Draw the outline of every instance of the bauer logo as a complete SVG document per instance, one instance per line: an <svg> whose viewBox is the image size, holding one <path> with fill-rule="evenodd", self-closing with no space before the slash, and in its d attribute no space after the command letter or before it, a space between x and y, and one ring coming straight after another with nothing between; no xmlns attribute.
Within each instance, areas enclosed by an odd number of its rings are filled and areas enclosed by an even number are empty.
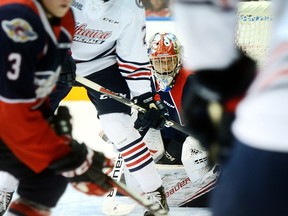
<svg viewBox="0 0 288 216"><path fill-rule="evenodd" d="M2 21L2 23L1 24L3 29L9 38L16 42L23 43L30 41L36 40L38 37L38 35L36 34L31 26L26 20L17 18L10 21L6 20Z"/></svg>
<svg viewBox="0 0 288 216"><path fill-rule="evenodd" d="M177 183L177 185L165 191L166 198L167 198L183 188L185 186L191 182L190 178L188 176L187 178Z"/></svg>

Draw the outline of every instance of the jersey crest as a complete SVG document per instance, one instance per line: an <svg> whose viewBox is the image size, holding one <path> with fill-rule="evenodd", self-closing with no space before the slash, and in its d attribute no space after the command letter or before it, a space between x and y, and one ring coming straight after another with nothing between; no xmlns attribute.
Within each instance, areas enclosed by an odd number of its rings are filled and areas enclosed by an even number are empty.
<svg viewBox="0 0 288 216"><path fill-rule="evenodd" d="M37 39L38 37L37 33L35 32L31 26L26 20L18 18L16 18L10 21L6 20L2 21L2 27L5 32L9 38L15 42L24 43L28 41L32 41Z"/></svg>
<svg viewBox="0 0 288 216"><path fill-rule="evenodd" d="M111 37L112 33L112 31L104 31L95 29L87 28L87 24L85 23L79 24L81 23L76 23L74 38L73 40L79 42L91 44L101 44L105 42L105 40L106 40Z"/></svg>

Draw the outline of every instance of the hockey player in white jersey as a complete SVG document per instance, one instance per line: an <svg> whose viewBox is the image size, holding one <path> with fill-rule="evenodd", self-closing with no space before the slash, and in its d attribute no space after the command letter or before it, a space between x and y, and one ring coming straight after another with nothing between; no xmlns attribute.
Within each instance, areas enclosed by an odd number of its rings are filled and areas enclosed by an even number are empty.
<svg viewBox="0 0 288 216"><path fill-rule="evenodd" d="M57 88L51 96L51 104L55 110L60 101L67 95L71 88L71 84L80 85L73 83L73 60L76 62L76 74L87 78L114 92L133 100L148 110L145 115L140 115L144 127L150 127L158 129L164 127L164 121L163 114L166 114L166 110L149 109L149 105L154 103L153 95L150 84L151 72L145 44L146 26L145 11L141 1L135 0L126 0L122 1L116 0L77 0L72 5L76 20L75 33L71 49L73 58L64 67L60 82L58 83ZM88 96L97 110L101 125L105 133L108 137L115 145L119 152L121 153L127 167L141 186L142 190L151 198L156 199L165 210L169 210L162 185L161 177L157 172L153 159L146 145L143 141L139 133L134 127L134 123L130 115L131 111L130 107L122 104L104 95L87 88L86 87ZM149 211L145 215L152 215Z"/></svg>
<svg viewBox="0 0 288 216"><path fill-rule="evenodd" d="M287 45L288 37L287 25L288 21L288 1L272 0L273 14L271 42L268 51L268 57L254 80L247 93L236 109L236 118L232 125L232 129L234 137L233 146L227 162L223 164L222 175L212 200L213 207L212 211L214 216L254 216L287 215L288 175L287 171L288 161L288 117L287 113L288 105L287 96L288 92L287 75L288 63L287 59L288 53ZM234 48L234 32L235 8L237 1L207 1L203 2L194 0L186 1L178 0L176 10L177 19L179 22L182 35L185 40L184 44L188 49L190 60L186 67L199 70L199 87L223 99L224 94L213 87L218 86L217 79L210 81L211 73L218 72L217 75L225 74L225 71L237 74L238 70L232 66L237 64L242 75L249 70ZM234 91L240 84L245 85L244 81L231 79L230 81L235 87L227 90ZM197 94L196 90L191 90L191 95ZM198 25L200 29L194 26Z"/></svg>

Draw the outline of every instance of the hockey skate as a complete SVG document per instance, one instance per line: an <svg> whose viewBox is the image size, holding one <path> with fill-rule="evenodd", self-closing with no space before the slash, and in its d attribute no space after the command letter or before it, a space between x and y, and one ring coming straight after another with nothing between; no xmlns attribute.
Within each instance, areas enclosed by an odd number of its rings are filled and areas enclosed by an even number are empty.
<svg viewBox="0 0 288 216"><path fill-rule="evenodd" d="M157 190L146 194L147 198L147 199L151 201L159 204L165 213L162 214L168 215L169 209L166 198L164 188L162 186L157 189ZM144 214L144 216L154 216L154 214L148 211L147 210Z"/></svg>
<svg viewBox="0 0 288 216"><path fill-rule="evenodd" d="M3 216L4 214L7 210L10 203L12 199L13 193L15 192L10 192L0 191L0 216Z"/></svg>

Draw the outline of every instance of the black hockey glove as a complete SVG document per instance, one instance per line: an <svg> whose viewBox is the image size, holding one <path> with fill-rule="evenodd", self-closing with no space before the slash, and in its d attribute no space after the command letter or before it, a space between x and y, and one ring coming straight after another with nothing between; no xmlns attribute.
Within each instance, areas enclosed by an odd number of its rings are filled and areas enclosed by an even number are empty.
<svg viewBox="0 0 288 216"><path fill-rule="evenodd" d="M106 167L113 167L113 164L111 160L106 158L102 153L94 151L90 149L84 144L79 144L76 140L72 140L71 147L71 152L66 156L52 163L49 167L51 169L57 173L62 175L66 177L72 184L76 189L86 194L90 195L94 195L101 196L108 192L112 187L108 180L109 177L103 173L102 169Z"/></svg>
<svg viewBox="0 0 288 216"><path fill-rule="evenodd" d="M135 122L135 128L139 130L147 128L161 129L164 128L166 120L169 120L169 115L168 111L162 103L158 94L154 95L150 92L141 95L137 97L133 98L134 103L148 110L144 113L138 112L138 117L136 121Z"/></svg>
<svg viewBox="0 0 288 216"><path fill-rule="evenodd" d="M190 84L186 94L183 98L183 108L184 118L187 119L192 131L201 142L205 146L209 149L214 148L214 144L217 143L217 155L223 154L219 151L226 152L232 139L231 124L235 116L234 112L237 105L243 97L254 78L256 74L256 65L254 61L243 53L244 52L239 51L239 57L229 67L221 69L216 69L214 70L210 69L198 71L186 81ZM196 116L199 115L199 110L204 109L208 112L208 108L211 104L211 102L217 102L222 111L222 115L215 128L217 135L217 140L215 143L211 136L211 124L212 120L206 119L206 122L209 130L205 130L207 126L200 128L195 120L196 119L200 119Z"/></svg>
<svg viewBox="0 0 288 216"><path fill-rule="evenodd" d="M71 116L68 108L64 106L59 106L57 110L57 113L51 117L50 116L49 122L52 128L53 128L57 135L62 136L60 135L65 135L71 138L72 136L72 126L71 119L72 121L72 116Z"/></svg>
<svg viewBox="0 0 288 216"><path fill-rule="evenodd" d="M62 82L67 84L67 86L72 87L75 82L76 74L76 64L74 60L68 51L67 54L65 58L64 62L62 66L62 69L60 73L59 80Z"/></svg>

